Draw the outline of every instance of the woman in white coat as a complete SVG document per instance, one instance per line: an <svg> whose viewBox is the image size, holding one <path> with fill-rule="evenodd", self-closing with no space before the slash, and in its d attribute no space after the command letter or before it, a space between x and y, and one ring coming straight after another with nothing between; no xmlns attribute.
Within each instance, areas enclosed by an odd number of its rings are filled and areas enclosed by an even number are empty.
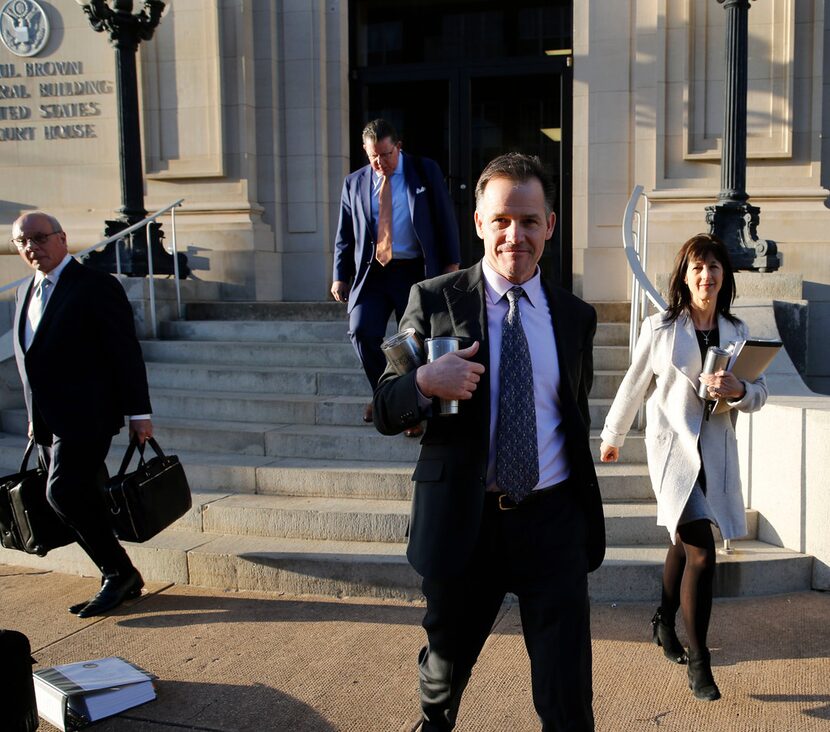
<svg viewBox="0 0 830 732"><path fill-rule="evenodd" d="M747 326L729 312L736 291L727 249L717 237L700 233L686 242L677 255L669 287L669 310L646 319L630 365L609 412L601 436L600 458L604 462L616 461L641 402L646 398L646 446L649 472L658 507L657 523L667 528L671 542L664 567L661 604L653 619L653 638L670 660L688 664L689 685L697 699L714 700L721 696L712 675L710 657L706 642L711 610L716 548L710 524L716 524L724 538L739 538L747 533L740 479L735 431L736 411L752 412L762 408L768 394L763 376L751 383L739 380L727 370L707 376L700 375L707 348L749 338ZM705 401L696 394L701 381L707 385L710 399L725 399L731 409L721 414L706 415ZM688 655L675 634L675 615L680 607L689 642Z"/></svg>

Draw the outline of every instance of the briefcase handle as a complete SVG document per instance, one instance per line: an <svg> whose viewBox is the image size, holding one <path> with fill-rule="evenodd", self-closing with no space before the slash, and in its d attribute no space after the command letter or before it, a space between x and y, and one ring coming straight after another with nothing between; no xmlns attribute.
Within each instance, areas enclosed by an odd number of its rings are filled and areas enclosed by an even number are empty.
<svg viewBox="0 0 830 732"><path fill-rule="evenodd" d="M144 453L145 445L149 444L158 457L164 458L165 455L155 439L151 437L147 439L144 444L139 444L137 439L134 435L126 451L117 475L122 479L126 473L135 451L138 447L140 458L139 465L144 464Z"/></svg>
<svg viewBox="0 0 830 732"><path fill-rule="evenodd" d="M35 445L34 440L30 439L25 450L19 473L25 473L28 469L28 462ZM43 462L39 453L38 456L38 465L40 469L46 471L47 467Z"/></svg>

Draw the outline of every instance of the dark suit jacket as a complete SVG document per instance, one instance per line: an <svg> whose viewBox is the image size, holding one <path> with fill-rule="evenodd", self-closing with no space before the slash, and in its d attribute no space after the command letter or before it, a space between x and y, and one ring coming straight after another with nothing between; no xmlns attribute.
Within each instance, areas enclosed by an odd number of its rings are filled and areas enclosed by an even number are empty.
<svg viewBox="0 0 830 732"><path fill-rule="evenodd" d="M428 419L419 459L412 478L415 482L407 557L412 565L423 577L450 577L461 572L473 552L481 524L488 458L490 413L489 372L485 372L470 400L461 401L458 416L433 416ZM561 378L561 401L567 453L578 496L586 516L589 572L600 566L606 549L603 509L590 445L588 396L593 376L592 346L596 323L596 310L564 289L545 287L552 316ZM488 328L482 267L481 262L469 268L414 285L400 329L411 327L424 338L451 335L462 337L462 348L477 340L481 346L475 358L489 370ZM383 434L395 434L421 420L413 371L400 377L386 369L374 397L375 424Z"/></svg>
<svg viewBox="0 0 830 732"><path fill-rule="evenodd" d="M404 174L414 229L423 252L425 271L425 277L433 277L443 272L446 266L460 262L459 233L451 202L439 166L431 159L421 158L427 180L422 180L411 155L402 154L404 161ZM353 282L348 302L349 312L359 301L361 290L375 255L376 245L371 213L372 168L367 165L346 177L342 190L339 220L335 242L333 277L335 281ZM434 201L436 221L431 218L429 196Z"/></svg>
<svg viewBox="0 0 830 732"><path fill-rule="evenodd" d="M122 286L113 276L93 270L72 260L65 267L49 300L29 350L24 353L25 316L35 277L19 287L16 297L14 348L29 417L34 426L36 442L49 445L53 434L62 437L113 435L123 426L124 416L150 413L151 409L144 363L135 330L132 310Z"/></svg>

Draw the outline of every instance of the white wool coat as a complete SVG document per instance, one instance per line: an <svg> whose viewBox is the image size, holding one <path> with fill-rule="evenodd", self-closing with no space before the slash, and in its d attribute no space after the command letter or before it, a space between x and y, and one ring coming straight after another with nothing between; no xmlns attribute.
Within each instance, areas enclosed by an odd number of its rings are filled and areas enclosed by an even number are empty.
<svg viewBox="0 0 830 732"><path fill-rule="evenodd" d="M665 526L674 542L678 522L696 481L702 458L705 472L707 500L724 538L737 538L747 534L745 508L741 489L735 426L738 411L751 412L761 409L769 395L763 375L753 382L744 382L746 393L742 399L728 402L732 409L703 421L704 403L697 393L702 365L699 347L691 318L684 313L671 323L663 312L645 319L632 361L607 416L601 438L610 445L621 448L642 401L646 398L646 424L645 439L649 472L658 507L657 525ZM748 328L740 320L737 325L718 315L719 342L723 348L730 342L749 338Z"/></svg>

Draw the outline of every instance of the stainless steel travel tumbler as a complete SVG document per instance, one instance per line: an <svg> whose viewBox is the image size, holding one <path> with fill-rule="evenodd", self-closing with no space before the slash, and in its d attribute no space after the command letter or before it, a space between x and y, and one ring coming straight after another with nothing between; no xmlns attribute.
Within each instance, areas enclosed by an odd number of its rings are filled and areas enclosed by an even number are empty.
<svg viewBox="0 0 830 732"><path fill-rule="evenodd" d="M457 337L437 337L426 339L427 361L431 362L436 360L447 353L458 351L460 348L460 339ZM459 405L457 400L450 400L440 399L439 415L452 415L458 413Z"/></svg>

